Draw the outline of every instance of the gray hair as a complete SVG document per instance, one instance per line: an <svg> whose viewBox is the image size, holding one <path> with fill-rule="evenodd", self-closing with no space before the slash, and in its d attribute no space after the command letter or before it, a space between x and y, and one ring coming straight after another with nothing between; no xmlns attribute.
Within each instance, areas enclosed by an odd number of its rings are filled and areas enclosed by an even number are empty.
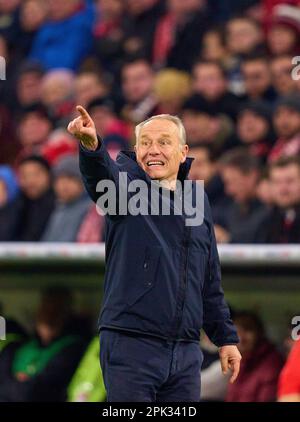
<svg viewBox="0 0 300 422"><path fill-rule="evenodd" d="M136 144L138 140L142 129L146 124L154 120L159 119L167 120L172 122L177 126L179 134L180 145L183 146L186 144L186 132L183 124L180 118L179 117L168 114L159 114L161 115L156 115L149 118L142 122L136 126L135 130Z"/></svg>

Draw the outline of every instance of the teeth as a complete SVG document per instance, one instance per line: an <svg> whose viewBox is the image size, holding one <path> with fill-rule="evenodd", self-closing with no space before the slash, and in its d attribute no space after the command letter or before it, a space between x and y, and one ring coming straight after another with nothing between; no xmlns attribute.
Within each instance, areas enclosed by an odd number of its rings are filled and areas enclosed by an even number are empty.
<svg viewBox="0 0 300 422"><path fill-rule="evenodd" d="M159 161L152 161L147 163L148 166L157 165L164 165L163 162Z"/></svg>

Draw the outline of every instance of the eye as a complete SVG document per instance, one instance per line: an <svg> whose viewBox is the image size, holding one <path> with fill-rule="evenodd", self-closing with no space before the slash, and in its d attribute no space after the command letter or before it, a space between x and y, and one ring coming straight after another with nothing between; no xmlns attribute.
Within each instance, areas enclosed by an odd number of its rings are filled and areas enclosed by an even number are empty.
<svg viewBox="0 0 300 422"><path fill-rule="evenodd" d="M160 145L167 145L169 143L168 140L164 139L163 139L159 141Z"/></svg>

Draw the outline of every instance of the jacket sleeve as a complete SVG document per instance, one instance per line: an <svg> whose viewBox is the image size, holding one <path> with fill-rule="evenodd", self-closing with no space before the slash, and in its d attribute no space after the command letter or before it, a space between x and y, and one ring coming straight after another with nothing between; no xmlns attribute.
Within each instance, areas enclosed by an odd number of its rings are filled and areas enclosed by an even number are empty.
<svg viewBox="0 0 300 422"><path fill-rule="evenodd" d="M231 319L229 308L224 299L224 293L221 284L221 268L218 253L210 207L206 194L205 197L205 218L208 224L210 240L210 249L206 272L205 282L203 290L203 303L204 307L203 328L210 339L216 346L220 347L226 345L237 344L239 341L236 330Z"/></svg>
<svg viewBox="0 0 300 422"><path fill-rule="evenodd" d="M99 181L104 180L112 180L118 188L119 180L119 168L117 164L112 160L107 151L100 137L98 135L98 147L95 151L91 151L85 148L80 144L79 155L79 163L80 169L82 176L83 182L88 193L91 198L96 203L100 195L96 190L97 185Z"/></svg>

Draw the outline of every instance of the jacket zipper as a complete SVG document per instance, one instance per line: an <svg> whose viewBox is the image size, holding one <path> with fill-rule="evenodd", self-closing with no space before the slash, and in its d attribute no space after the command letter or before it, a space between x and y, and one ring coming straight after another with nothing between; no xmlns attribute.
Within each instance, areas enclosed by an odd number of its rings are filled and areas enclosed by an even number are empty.
<svg viewBox="0 0 300 422"><path fill-rule="evenodd" d="M182 322L185 300L187 284L187 270L188 264L189 244L191 229L190 225L185 227L184 237L182 242L183 254L182 253L183 258L182 260L183 264L182 271L182 275L180 281L179 291L176 305L176 309L175 320L171 336L174 340L178 337L180 328Z"/></svg>

